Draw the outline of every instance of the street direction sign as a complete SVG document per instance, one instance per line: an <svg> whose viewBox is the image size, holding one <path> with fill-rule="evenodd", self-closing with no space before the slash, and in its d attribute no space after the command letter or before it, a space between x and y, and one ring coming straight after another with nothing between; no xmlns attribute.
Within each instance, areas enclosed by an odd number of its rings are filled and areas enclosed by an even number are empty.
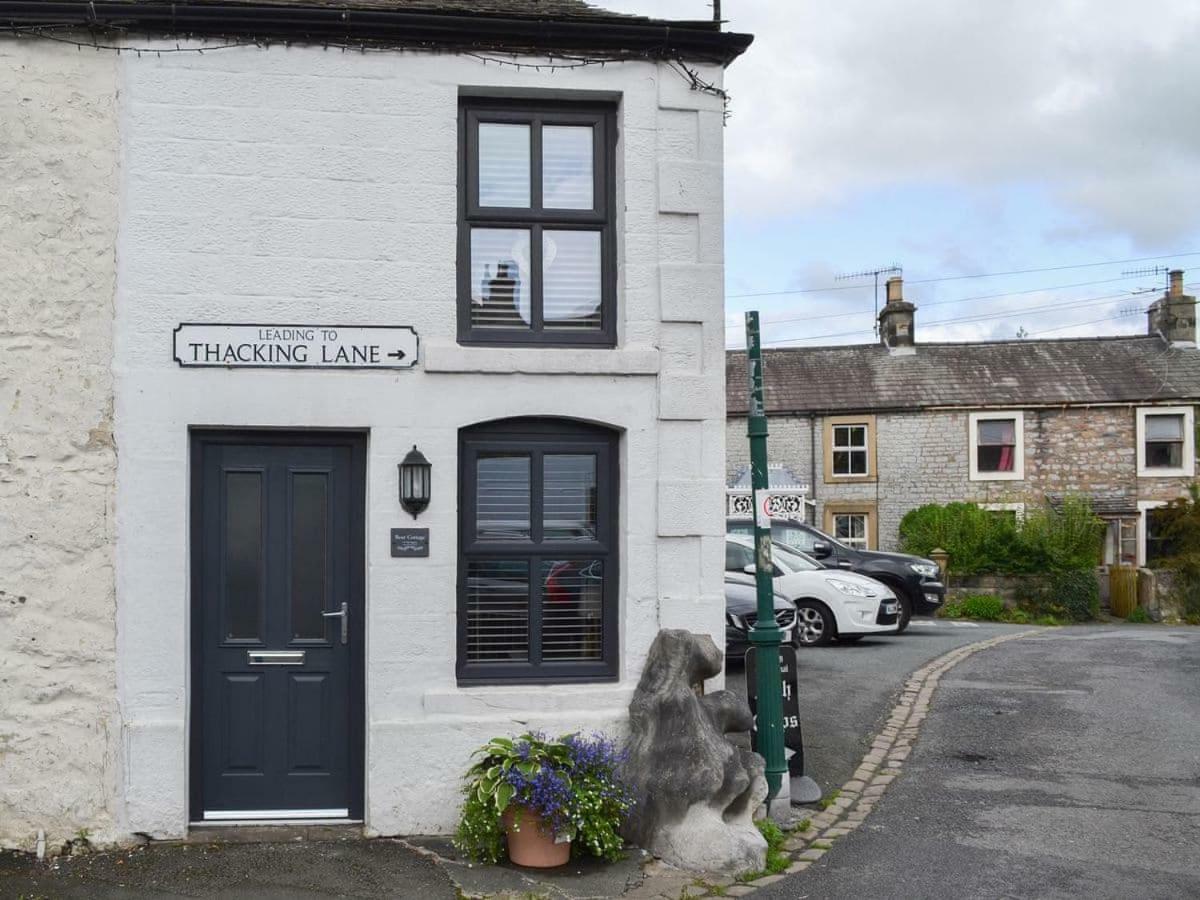
<svg viewBox="0 0 1200 900"><path fill-rule="evenodd" d="M174 359L181 367L224 368L400 369L413 367L417 363L419 350L418 334L412 326L355 325L351 326L327 325L241 324L217 323L181 323L174 331Z"/></svg>

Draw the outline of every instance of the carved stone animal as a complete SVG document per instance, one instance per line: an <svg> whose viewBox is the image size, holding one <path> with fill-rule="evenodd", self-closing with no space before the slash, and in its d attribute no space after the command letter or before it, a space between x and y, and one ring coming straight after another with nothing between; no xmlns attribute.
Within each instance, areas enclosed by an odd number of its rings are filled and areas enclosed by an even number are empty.
<svg viewBox="0 0 1200 900"><path fill-rule="evenodd" d="M726 733L750 729L751 715L745 700L727 689L699 697L692 687L721 672L724 655L709 636L668 629L657 634L630 707L630 734L625 775L638 799L624 830L625 838L670 863L685 869L730 872L761 869L765 863L766 843L751 819L767 793L763 758L728 741Z"/></svg>

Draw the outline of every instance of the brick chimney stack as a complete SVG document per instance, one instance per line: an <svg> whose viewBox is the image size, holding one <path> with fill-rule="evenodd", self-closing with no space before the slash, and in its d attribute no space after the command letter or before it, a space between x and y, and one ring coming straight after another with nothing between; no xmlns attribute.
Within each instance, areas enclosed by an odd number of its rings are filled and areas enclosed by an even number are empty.
<svg viewBox="0 0 1200 900"><path fill-rule="evenodd" d="M1184 294L1183 270L1176 269L1169 272L1169 286L1165 294L1151 305L1147 311L1149 334L1158 334L1174 345L1185 345L1194 346L1196 342L1196 297Z"/></svg>
<svg viewBox="0 0 1200 900"><path fill-rule="evenodd" d="M889 277L886 283L886 293L887 301L879 315L880 337L883 344L892 350L912 352L915 339L915 306L903 299L903 280L901 276Z"/></svg>

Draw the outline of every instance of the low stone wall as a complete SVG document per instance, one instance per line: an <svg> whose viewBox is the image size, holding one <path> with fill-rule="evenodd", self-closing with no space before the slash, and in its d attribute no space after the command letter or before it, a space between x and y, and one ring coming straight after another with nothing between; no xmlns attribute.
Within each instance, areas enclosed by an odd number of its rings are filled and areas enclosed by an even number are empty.
<svg viewBox="0 0 1200 900"><path fill-rule="evenodd" d="M986 595L1000 597L1008 607L1015 607L1019 599L1030 595L1044 581L1044 576L1034 575L990 575L956 576L951 572L947 585L948 599L959 600L968 595Z"/></svg>

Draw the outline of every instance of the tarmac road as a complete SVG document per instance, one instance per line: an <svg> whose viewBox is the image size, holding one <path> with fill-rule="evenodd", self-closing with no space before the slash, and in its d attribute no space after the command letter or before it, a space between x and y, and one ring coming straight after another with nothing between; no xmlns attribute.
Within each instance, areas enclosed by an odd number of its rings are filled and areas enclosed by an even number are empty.
<svg viewBox="0 0 1200 900"><path fill-rule="evenodd" d="M1029 627L961 622L915 617L904 634L867 637L858 642L798 650L801 714L805 740L806 771L826 792L845 783L858 765L873 736L879 731L908 675L923 664L955 648L1000 634L1025 630ZM745 695L744 669L739 662L730 661L727 667L727 688Z"/></svg>
<svg viewBox="0 0 1200 900"><path fill-rule="evenodd" d="M928 717L902 772L861 828L840 839L815 866L753 895L762 898L954 898L1200 898L1200 629L1121 625L1057 629L985 650L965 660L942 679Z"/></svg>

